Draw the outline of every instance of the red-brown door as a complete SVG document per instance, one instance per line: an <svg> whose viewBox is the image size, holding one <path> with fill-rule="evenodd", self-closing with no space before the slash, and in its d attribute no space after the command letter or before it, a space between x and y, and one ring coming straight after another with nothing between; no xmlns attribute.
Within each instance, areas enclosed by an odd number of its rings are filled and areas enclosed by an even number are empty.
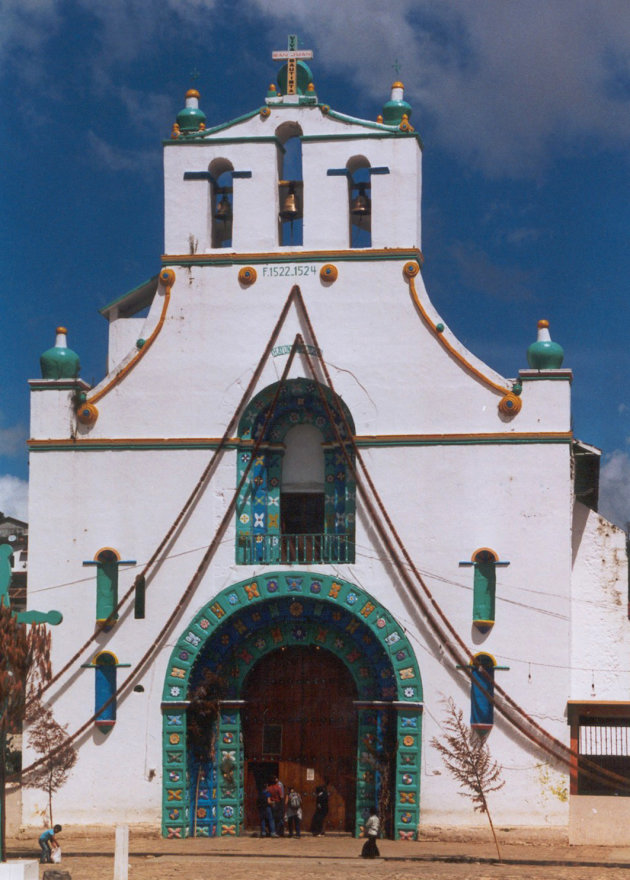
<svg viewBox="0 0 630 880"><path fill-rule="evenodd" d="M354 831L356 779L357 721L353 702L356 698L356 689L352 678L344 664L328 651L314 647L286 647L273 652L262 659L250 673L244 685L243 733L246 763L246 791L245 820L248 827L257 826L256 787L265 768L277 768L277 774L286 787L292 786L301 793L303 804L303 827L308 832L314 810L316 785L326 784L329 792L329 812L326 825L327 830Z"/></svg>

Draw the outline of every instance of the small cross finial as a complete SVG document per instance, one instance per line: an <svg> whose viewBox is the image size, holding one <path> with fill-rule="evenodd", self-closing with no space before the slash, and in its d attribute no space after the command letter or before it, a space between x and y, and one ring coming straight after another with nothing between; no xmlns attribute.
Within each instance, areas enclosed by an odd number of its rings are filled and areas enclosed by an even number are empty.
<svg viewBox="0 0 630 880"><path fill-rule="evenodd" d="M195 67L191 70L190 75L193 84L193 86L200 77L200 73L199 70Z"/></svg>
<svg viewBox="0 0 630 880"><path fill-rule="evenodd" d="M274 60L287 60L287 94L296 94L297 80L297 59L309 59L313 57L313 52L310 50L298 50L298 36L294 34L288 36L288 46L287 51L275 51L271 53Z"/></svg>
<svg viewBox="0 0 630 880"><path fill-rule="evenodd" d="M401 69L401 65L398 59L399 58L396 58L394 63L392 66L397 76L398 77L399 77Z"/></svg>

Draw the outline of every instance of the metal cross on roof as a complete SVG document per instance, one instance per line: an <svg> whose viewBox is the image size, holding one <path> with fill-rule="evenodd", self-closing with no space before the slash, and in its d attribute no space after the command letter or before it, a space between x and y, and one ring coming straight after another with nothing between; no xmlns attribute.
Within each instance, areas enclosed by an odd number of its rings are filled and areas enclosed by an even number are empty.
<svg viewBox="0 0 630 880"><path fill-rule="evenodd" d="M287 60L287 94L292 95L296 94L297 86L297 79L296 72L298 59L309 59L313 57L313 50L298 50L298 39L297 35L288 35L288 49L285 51L275 51L271 53L274 60Z"/></svg>

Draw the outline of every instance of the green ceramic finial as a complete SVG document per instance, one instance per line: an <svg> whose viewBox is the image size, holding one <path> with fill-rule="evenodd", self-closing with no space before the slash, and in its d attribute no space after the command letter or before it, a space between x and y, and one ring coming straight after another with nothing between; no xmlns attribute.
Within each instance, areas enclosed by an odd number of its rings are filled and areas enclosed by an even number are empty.
<svg viewBox="0 0 630 880"><path fill-rule="evenodd" d="M412 112L411 104L404 100L404 87L401 81L395 81L392 86L390 100L384 104L382 116L384 125L399 125L403 120L403 115L410 119Z"/></svg>
<svg viewBox="0 0 630 880"><path fill-rule="evenodd" d="M63 379L76 378L80 370L80 364L78 355L67 347L67 331L65 327L57 327L55 346L44 352L40 358L40 365L43 379Z"/></svg>
<svg viewBox="0 0 630 880"><path fill-rule="evenodd" d="M181 132L187 132L203 130L205 128L206 116L204 112L199 107L199 103L200 93L194 88L188 90L186 94L185 107L178 114L176 118L176 122Z"/></svg>
<svg viewBox="0 0 630 880"><path fill-rule="evenodd" d="M537 341L531 344L527 350L527 358L529 366L533 369L544 370L559 369L562 365L564 354L564 350L559 344L552 341L549 332L549 322L543 319L538 322L538 330Z"/></svg>

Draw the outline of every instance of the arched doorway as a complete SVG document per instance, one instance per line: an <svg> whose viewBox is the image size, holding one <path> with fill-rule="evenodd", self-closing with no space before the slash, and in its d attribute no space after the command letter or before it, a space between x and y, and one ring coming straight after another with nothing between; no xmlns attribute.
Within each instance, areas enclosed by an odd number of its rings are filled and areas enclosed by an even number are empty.
<svg viewBox="0 0 630 880"><path fill-rule="evenodd" d="M310 828L315 802L314 793L317 785L326 784L329 792L329 813L326 826L332 830L353 832L355 819L357 734L356 687L351 675L341 660L328 651L317 647L290 646L276 650L266 656L252 669L244 682L242 720L245 766L245 825L254 828L258 823L256 800L257 789L272 774L278 775L285 787L292 786L302 795L304 829Z"/></svg>
<svg viewBox="0 0 630 880"><path fill-rule="evenodd" d="M227 587L201 608L177 640L168 662L163 691L163 834L168 837L240 835L245 832L247 763L244 727L248 678L262 660L283 648L327 652L346 669L353 686L354 727L356 731L354 833L358 835L371 806L381 805L388 834L401 839L415 839L419 819L422 686L414 651L399 623L375 597L356 585L334 577L306 571L270 571ZM187 726L195 721L195 693L207 674L222 685L210 731L210 748L202 761L196 763ZM333 675L342 675L336 665Z"/></svg>

